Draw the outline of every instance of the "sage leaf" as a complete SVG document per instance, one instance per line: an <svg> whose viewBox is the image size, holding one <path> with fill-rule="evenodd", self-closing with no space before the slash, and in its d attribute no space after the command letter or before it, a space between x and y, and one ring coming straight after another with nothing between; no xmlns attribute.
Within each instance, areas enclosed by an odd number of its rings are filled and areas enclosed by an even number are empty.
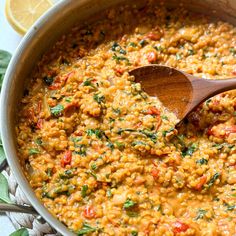
<svg viewBox="0 0 236 236"><path fill-rule="evenodd" d="M26 228L23 228L19 229L9 235L10 236L29 236L29 233L27 229Z"/></svg>
<svg viewBox="0 0 236 236"><path fill-rule="evenodd" d="M2 50L0 50L0 88L1 88L4 76L9 63L11 58L11 54L9 52Z"/></svg>
<svg viewBox="0 0 236 236"><path fill-rule="evenodd" d="M1 172L0 175L0 202L12 204L10 203L13 203L10 198L9 195L8 188L8 184L7 180L3 174Z"/></svg>
<svg viewBox="0 0 236 236"><path fill-rule="evenodd" d="M6 158L4 150L2 145L0 143L0 169L2 165Z"/></svg>

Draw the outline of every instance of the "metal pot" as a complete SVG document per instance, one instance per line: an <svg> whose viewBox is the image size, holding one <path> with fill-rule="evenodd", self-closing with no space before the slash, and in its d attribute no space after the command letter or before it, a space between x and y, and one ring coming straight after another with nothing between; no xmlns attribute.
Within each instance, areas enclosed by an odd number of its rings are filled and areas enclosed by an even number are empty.
<svg viewBox="0 0 236 236"><path fill-rule="evenodd" d="M52 226L63 235L75 235L71 231L48 212L48 211L36 197L32 189L24 175L17 156L17 148L15 131L15 127L18 105L23 94L24 86L28 79L33 68L44 52L48 50L62 34L70 30L73 25L83 23L86 19L90 22L103 15L98 13L105 9L120 3L130 4L131 3L145 4L146 0L130 1L120 0L66 0L60 2L55 6L36 22L23 39L11 61L6 74L2 89L0 111L0 119L2 139L3 144L9 165L15 176L21 188L24 192L28 199L39 214ZM218 16L222 19L230 22L236 25L236 0L197 0L193 1L183 0L183 4L189 9L195 11L212 15L213 16ZM170 0L167 5L178 5L179 1Z"/></svg>

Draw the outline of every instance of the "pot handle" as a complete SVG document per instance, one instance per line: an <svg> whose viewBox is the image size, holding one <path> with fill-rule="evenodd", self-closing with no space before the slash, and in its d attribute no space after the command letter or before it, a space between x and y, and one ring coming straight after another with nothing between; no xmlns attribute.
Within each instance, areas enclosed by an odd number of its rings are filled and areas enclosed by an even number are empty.
<svg viewBox="0 0 236 236"><path fill-rule="evenodd" d="M0 203L0 212L16 212L29 214L38 215L38 214L34 208L30 206L25 205L11 204L4 203Z"/></svg>

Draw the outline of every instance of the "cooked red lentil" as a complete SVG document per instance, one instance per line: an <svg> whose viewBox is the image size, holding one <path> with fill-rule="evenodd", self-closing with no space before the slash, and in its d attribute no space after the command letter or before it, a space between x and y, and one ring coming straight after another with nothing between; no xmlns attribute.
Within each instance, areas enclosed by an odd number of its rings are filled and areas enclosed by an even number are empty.
<svg viewBox="0 0 236 236"><path fill-rule="evenodd" d="M109 10L104 19L81 28L77 27L55 44L52 50L44 56L33 75L22 101L17 129L18 151L27 177L37 196L54 216L79 235L169 235L221 235L225 236L236 235L236 95L235 91L226 92L208 100L189 116L179 129L175 128L176 118L162 106L158 100L147 95L128 73L133 68L151 63L165 64L205 78L222 79L236 74L236 28L229 24L221 21L214 21L207 17L180 9L172 10L160 7L146 7L141 9L125 7Z"/></svg>

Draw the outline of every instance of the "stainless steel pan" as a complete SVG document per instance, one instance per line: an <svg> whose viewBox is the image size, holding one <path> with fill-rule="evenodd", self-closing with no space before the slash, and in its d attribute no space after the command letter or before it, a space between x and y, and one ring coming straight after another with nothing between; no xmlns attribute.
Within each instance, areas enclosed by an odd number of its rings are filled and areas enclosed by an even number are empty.
<svg viewBox="0 0 236 236"><path fill-rule="evenodd" d="M128 3L145 4L145 0L84 0L64 0L59 3L37 21L24 38L21 43L12 59L6 74L2 89L0 109L0 118L1 132L3 144L9 165L15 176L21 188L24 192L28 199L39 214L52 226L63 235L75 235L60 222L56 218L52 216L36 197L25 177L20 166L17 155L15 128L16 117L18 105L23 93L24 85L26 83L33 68L44 52L48 50L59 37L70 29L75 24L80 24L87 20L91 21L95 20L98 16L102 17L102 14L97 14L105 9L120 3ZM236 25L236 0L186 0L183 2L189 10L201 12L219 17ZM177 5L181 1L167 0L168 4L173 5Z"/></svg>

